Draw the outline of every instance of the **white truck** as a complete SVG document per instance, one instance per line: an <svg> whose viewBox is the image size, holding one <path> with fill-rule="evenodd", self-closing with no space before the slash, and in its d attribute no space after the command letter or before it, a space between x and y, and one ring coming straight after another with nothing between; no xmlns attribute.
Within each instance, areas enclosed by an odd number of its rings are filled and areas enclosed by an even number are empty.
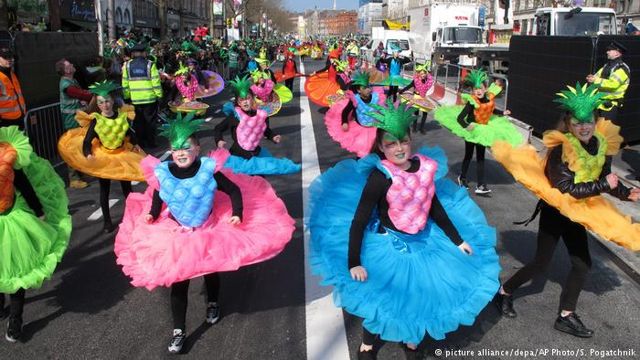
<svg viewBox="0 0 640 360"><path fill-rule="evenodd" d="M562 8L540 8L536 10L533 32L536 36L586 36L609 35L617 35L617 23L615 10L610 8L592 7L575 7L571 8L566 7Z"/></svg>
<svg viewBox="0 0 640 360"><path fill-rule="evenodd" d="M440 62L448 60L456 62L460 61L465 62L464 55L469 53L469 49L487 45L483 40L483 29L478 25L479 7L474 5L462 5L450 3L433 3L427 5L409 9L410 25L409 39L416 59L430 59L435 62Z"/></svg>
<svg viewBox="0 0 640 360"><path fill-rule="evenodd" d="M370 64L375 62L374 52L380 43L382 43L387 53L391 54L394 49L398 49L401 56L412 58L413 54L409 39L409 32L402 30L390 30L383 27L372 27L372 32L371 37L365 46L361 47L361 53Z"/></svg>

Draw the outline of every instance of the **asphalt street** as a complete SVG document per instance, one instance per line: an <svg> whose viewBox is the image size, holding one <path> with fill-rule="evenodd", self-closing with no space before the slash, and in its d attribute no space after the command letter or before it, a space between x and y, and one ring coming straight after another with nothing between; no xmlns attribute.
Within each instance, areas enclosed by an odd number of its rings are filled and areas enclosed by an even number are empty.
<svg viewBox="0 0 640 360"><path fill-rule="evenodd" d="M0 359L153 359L173 357L166 350L172 331L168 289L161 288L150 291L132 286L115 261L113 246L115 234L102 235L102 219L98 218L98 183L94 180L88 188L81 190L68 189L74 226L69 248L53 277L38 290L28 290L24 316L24 338L17 345L0 340ZM471 327L462 327L442 341L425 340L421 346L425 357L447 359L493 359L536 358L623 359L640 358L638 335L640 331L640 287L613 263L609 253L595 239L589 239L593 265L580 299L577 311L586 325L596 330L592 339L576 338L553 329L562 285L571 265L564 245L559 245L546 275L524 286L516 293L515 306L520 316L515 319L501 319L493 304L487 306ZM187 318L188 341L181 359L307 359L307 350L304 253L303 235L302 174L267 177L296 221L294 237L283 253L269 261L222 275L220 298L222 317L215 326L204 324L205 307L202 279L192 280ZM535 250L537 221L525 228L512 222L529 218L538 199L518 183L489 155L486 164L487 181L493 192L485 197L472 195L498 232L498 245L503 281L532 258ZM262 142L274 155L301 162L303 144L300 134L301 109L296 79L293 101L271 120L272 129L283 136L281 144ZM426 135L414 134L413 149L423 145L443 147L449 159L449 178L455 179L460 169L464 148L463 141L438 125L429 117ZM329 138L323 120L324 110L311 103L310 109L320 169L322 173L341 159L354 157ZM230 95L226 92L209 100L212 118L200 135L204 152L214 147L212 129L224 117L218 110ZM344 314L348 350L343 359L355 359L361 336L360 320ZM405 359L400 344L379 344L378 359ZM112 184L111 199L117 200L111 210L114 221L122 217L124 203L119 185ZM606 350L635 350L634 356L602 356ZM322 67L325 61L306 61L304 65L307 74ZM475 187L475 165L472 161L469 178ZM146 184L136 184L133 191L144 191ZM160 157L166 148L160 147L155 155ZM322 354L315 354L314 359L323 359Z"/></svg>

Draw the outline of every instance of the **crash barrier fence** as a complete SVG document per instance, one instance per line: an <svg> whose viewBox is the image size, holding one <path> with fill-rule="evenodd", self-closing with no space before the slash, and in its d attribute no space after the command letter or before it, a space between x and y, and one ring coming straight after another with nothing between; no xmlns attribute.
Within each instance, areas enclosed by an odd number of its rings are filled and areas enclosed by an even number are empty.
<svg viewBox="0 0 640 360"><path fill-rule="evenodd" d="M41 157L46 159L55 167L60 166L63 162L59 154L57 145L58 140L65 130L63 124L62 115L60 109L60 102L50 104L30 109L27 111L23 119L25 132L36 154Z"/></svg>

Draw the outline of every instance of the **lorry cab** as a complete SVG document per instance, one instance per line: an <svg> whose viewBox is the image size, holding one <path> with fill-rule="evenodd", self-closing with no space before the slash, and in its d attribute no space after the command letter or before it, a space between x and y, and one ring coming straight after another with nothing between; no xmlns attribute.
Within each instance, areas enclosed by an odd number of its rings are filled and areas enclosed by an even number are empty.
<svg viewBox="0 0 640 360"><path fill-rule="evenodd" d="M409 34L407 31L399 30L388 30L381 28L373 28L371 40L363 47L361 49L364 53L368 61L374 62L373 53L381 41L387 54L391 54L394 49L400 49L400 55L406 57L410 58L413 56L412 47L409 41Z"/></svg>
<svg viewBox="0 0 640 360"><path fill-rule="evenodd" d="M538 36L584 36L613 35L617 35L617 28L616 15L614 10L609 8L579 7L572 8L540 8L535 11L534 34Z"/></svg>

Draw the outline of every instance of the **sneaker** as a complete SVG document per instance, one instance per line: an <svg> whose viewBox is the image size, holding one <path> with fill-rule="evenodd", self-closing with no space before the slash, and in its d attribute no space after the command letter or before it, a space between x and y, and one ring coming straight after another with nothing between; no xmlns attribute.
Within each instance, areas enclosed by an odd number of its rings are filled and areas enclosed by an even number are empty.
<svg viewBox="0 0 640 360"><path fill-rule="evenodd" d="M209 324L215 324L219 320L220 314L220 308L218 304L214 302L209 302L206 311L206 322Z"/></svg>
<svg viewBox="0 0 640 360"><path fill-rule="evenodd" d="M559 315L555 322L554 327L557 330L573 335L577 337L585 338L589 338L593 336L594 332L593 330L589 329L584 325L576 313L572 313L567 316L563 317Z"/></svg>
<svg viewBox="0 0 640 360"><path fill-rule="evenodd" d="M492 192L492 190L488 189L488 188L485 184L481 184L481 185L476 186L475 193L478 194L487 194Z"/></svg>
<svg viewBox="0 0 640 360"><path fill-rule="evenodd" d="M170 343L168 347L168 351L171 353L175 354L180 353L185 342L186 338L186 336L183 330L179 329L174 329L173 332L173 336Z"/></svg>
<svg viewBox="0 0 640 360"><path fill-rule="evenodd" d="M88 187L89 184L86 182L82 180L76 179L72 179L74 180L71 180L69 185L71 188L78 189L83 189L87 187Z"/></svg>
<svg viewBox="0 0 640 360"><path fill-rule="evenodd" d="M467 189L469 189L469 185L467 180L460 175L459 175L457 179L458 185Z"/></svg>
<svg viewBox="0 0 640 360"><path fill-rule="evenodd" d="M7 329L5 337L8 342L14 343L18 341L22 334L22 320L18 318L14 317L10 317L7 325Z"/></svg>
<svg viewBox="0 0 640 360"><path fill-rule="evenodd" d="M501 314L509 318L514 318L518 316L514 309L513 304L513 295L505 295L498 293L496 297L496 304Z"/></svg>

